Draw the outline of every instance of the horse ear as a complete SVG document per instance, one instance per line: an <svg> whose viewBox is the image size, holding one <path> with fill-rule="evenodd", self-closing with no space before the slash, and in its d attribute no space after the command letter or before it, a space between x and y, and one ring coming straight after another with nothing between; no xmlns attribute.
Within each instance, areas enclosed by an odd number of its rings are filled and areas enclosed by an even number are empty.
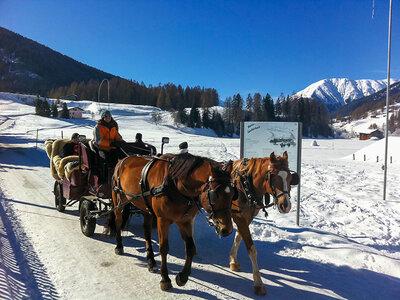
<svg viewBox="0 0 400 300"><path fill-rule="evenodd" d="M275 162L276 160L276 158L274 153L273 151L270 155L270 160L271 162Z"/></svg>
<svg viewBox="0 0 400 300"><path fill-rule="evenodd" d="M283 154L283 159L288 160L288 155L286 150Z"/></svg>

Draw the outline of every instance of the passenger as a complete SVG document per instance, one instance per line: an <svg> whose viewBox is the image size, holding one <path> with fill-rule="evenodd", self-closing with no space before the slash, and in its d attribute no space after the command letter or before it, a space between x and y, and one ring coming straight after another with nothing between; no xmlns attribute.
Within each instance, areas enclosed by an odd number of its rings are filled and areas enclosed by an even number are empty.
<svg viewBox="0 0 400 300"><path fill-rule="evenodd" d="M126 156L120 148L125 142L122 138L118 131L118 125L116 121L112 118L110 111L104 110L101 114L101 118L98 122L93 131L94 138L93 139L94 144L98 147L99 151L99 155L105 162L109 168L113 169L119 160Z"/></svg>
<svg viewBox="0 0 400 300"><path fill-rule="evenodd" d="M142 140L142 135L141 133L137 133L135 137L136 140L134 141L139 144L143 144L144 146L144 142Z"/></svg>
<svg viewBox="0 0 400 300"><path fill-rule="evenodd" d="M66 143L64 146L60 155L61 158L66 158L64 157L75 155L79 155L79 143L78 139L79 135L78 133L73 133L71 137L71 141Z"/></svg>
<svg viewBox="0 0 400 300"><path fill-rule="evenodd" d="M135 142L132 144L131 145L133 149L133 153L141 155L155 155L156 153L156 148L153 146L149 144L143 142L141 133L137 133L135 137Z"/></svg>
<svg viewBox="0 0 400 300"><path fill-rule="evenodd" d="M186 153L188 153L188 143L186 142L181 142L183 143L179 144L179 154Z"/></svg>

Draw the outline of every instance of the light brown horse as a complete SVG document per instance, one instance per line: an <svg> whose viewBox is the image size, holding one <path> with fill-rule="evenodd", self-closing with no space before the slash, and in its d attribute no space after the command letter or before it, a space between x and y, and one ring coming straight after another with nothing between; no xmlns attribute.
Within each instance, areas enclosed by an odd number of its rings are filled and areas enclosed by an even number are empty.
<svg viewBox="0 0 400 300"><path fill-rule="evenodd" d="M254 218L259 213L260 209L275 205L278 209L280 213L287 213L291 210L290 193L290 189L291 185L298 184L299 179L296 173L291 173L288 166L288 156L286 150L281 157L276 157L272 152L270 157L260 158L242 159L231 162L225 165L225 169L231 172L231 176L234 184L237 188L239 193L238 199L232 202L232 217L237 226L237 230L232 248L230 252L230 269L236 271L240 271L240 265L236 255L242 238L245 244L252 263L254 284L254 292L258 295L266 295L266 290L261 279L257 261L257 251L253 242L249 228L250 224ZM271 194L273 198L273 203L269 205L263 203L263 198L264 194L268 200Z"/></svg>
<svg viewBox="0 0 400 300"><path fill-rule="evenodd" d="M192 257L196 254L196 248L193 237L193 227L194 219L201 206L206 210L214 224L217 234L222 237L230 234L233 230L231 215L231 206L234 190L231 184L230 173L222 170L217 162L206 158L185 154L177 155L165 155L160 158L148 158L133 156L120 161L115 168L113 179L113 198L115 210L115 214L110 214L116 219L109 223L111 230L115 229L117 245L115 249L116 254L123 254L123 248L121 234L121 229L124 224L124 204L132 202L135 207L141 209L144 213L144 233L146 244L148 270L154 273L156 264L154 257L151 240L152 222L153 216L157 217L157 223L161 261L161 278L160 286L162 290L168 290L172 288L171 280L168 275L167 262L167 255L169 251L169 228L171 224L176 223L186 246L186 258L184 268L176 277L176 283L180 286L185 285L191 272ZM148 168L148 173L142 170Z"/></svg>

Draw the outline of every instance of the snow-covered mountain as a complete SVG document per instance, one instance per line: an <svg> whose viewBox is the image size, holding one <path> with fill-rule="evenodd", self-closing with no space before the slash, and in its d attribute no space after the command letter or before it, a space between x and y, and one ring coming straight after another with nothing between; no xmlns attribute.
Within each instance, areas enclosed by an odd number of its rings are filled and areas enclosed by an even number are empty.
<svg viewBox="0 0 400 300"><path fill-rule="evenodd" d="M373 94L386 87L387 85L387 80L371 80L369 79L353 80L345 78L332 78L330 79L324 79L314 83L294 95L294 97L298 97L315 98L325 103L329 111L331 111L356 99ZM391 83L398 81L391 79Z"/></svg>

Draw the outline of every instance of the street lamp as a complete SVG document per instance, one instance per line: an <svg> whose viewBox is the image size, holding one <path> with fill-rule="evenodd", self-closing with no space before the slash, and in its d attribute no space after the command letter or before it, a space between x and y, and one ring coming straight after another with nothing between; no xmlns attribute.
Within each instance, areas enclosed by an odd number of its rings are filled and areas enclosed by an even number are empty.
<svg viewBox="0 0 400 300"><path fill-rule="evenodd" d="M110 99L110 95L109 90L110 92L109 85L109 80L107 79L103 79L100 84L99 86L98 93L98 102L99 104L100 93L101 87L104 81L107 81L108 87L108 109L110 109L109 104Z"/></svg>

